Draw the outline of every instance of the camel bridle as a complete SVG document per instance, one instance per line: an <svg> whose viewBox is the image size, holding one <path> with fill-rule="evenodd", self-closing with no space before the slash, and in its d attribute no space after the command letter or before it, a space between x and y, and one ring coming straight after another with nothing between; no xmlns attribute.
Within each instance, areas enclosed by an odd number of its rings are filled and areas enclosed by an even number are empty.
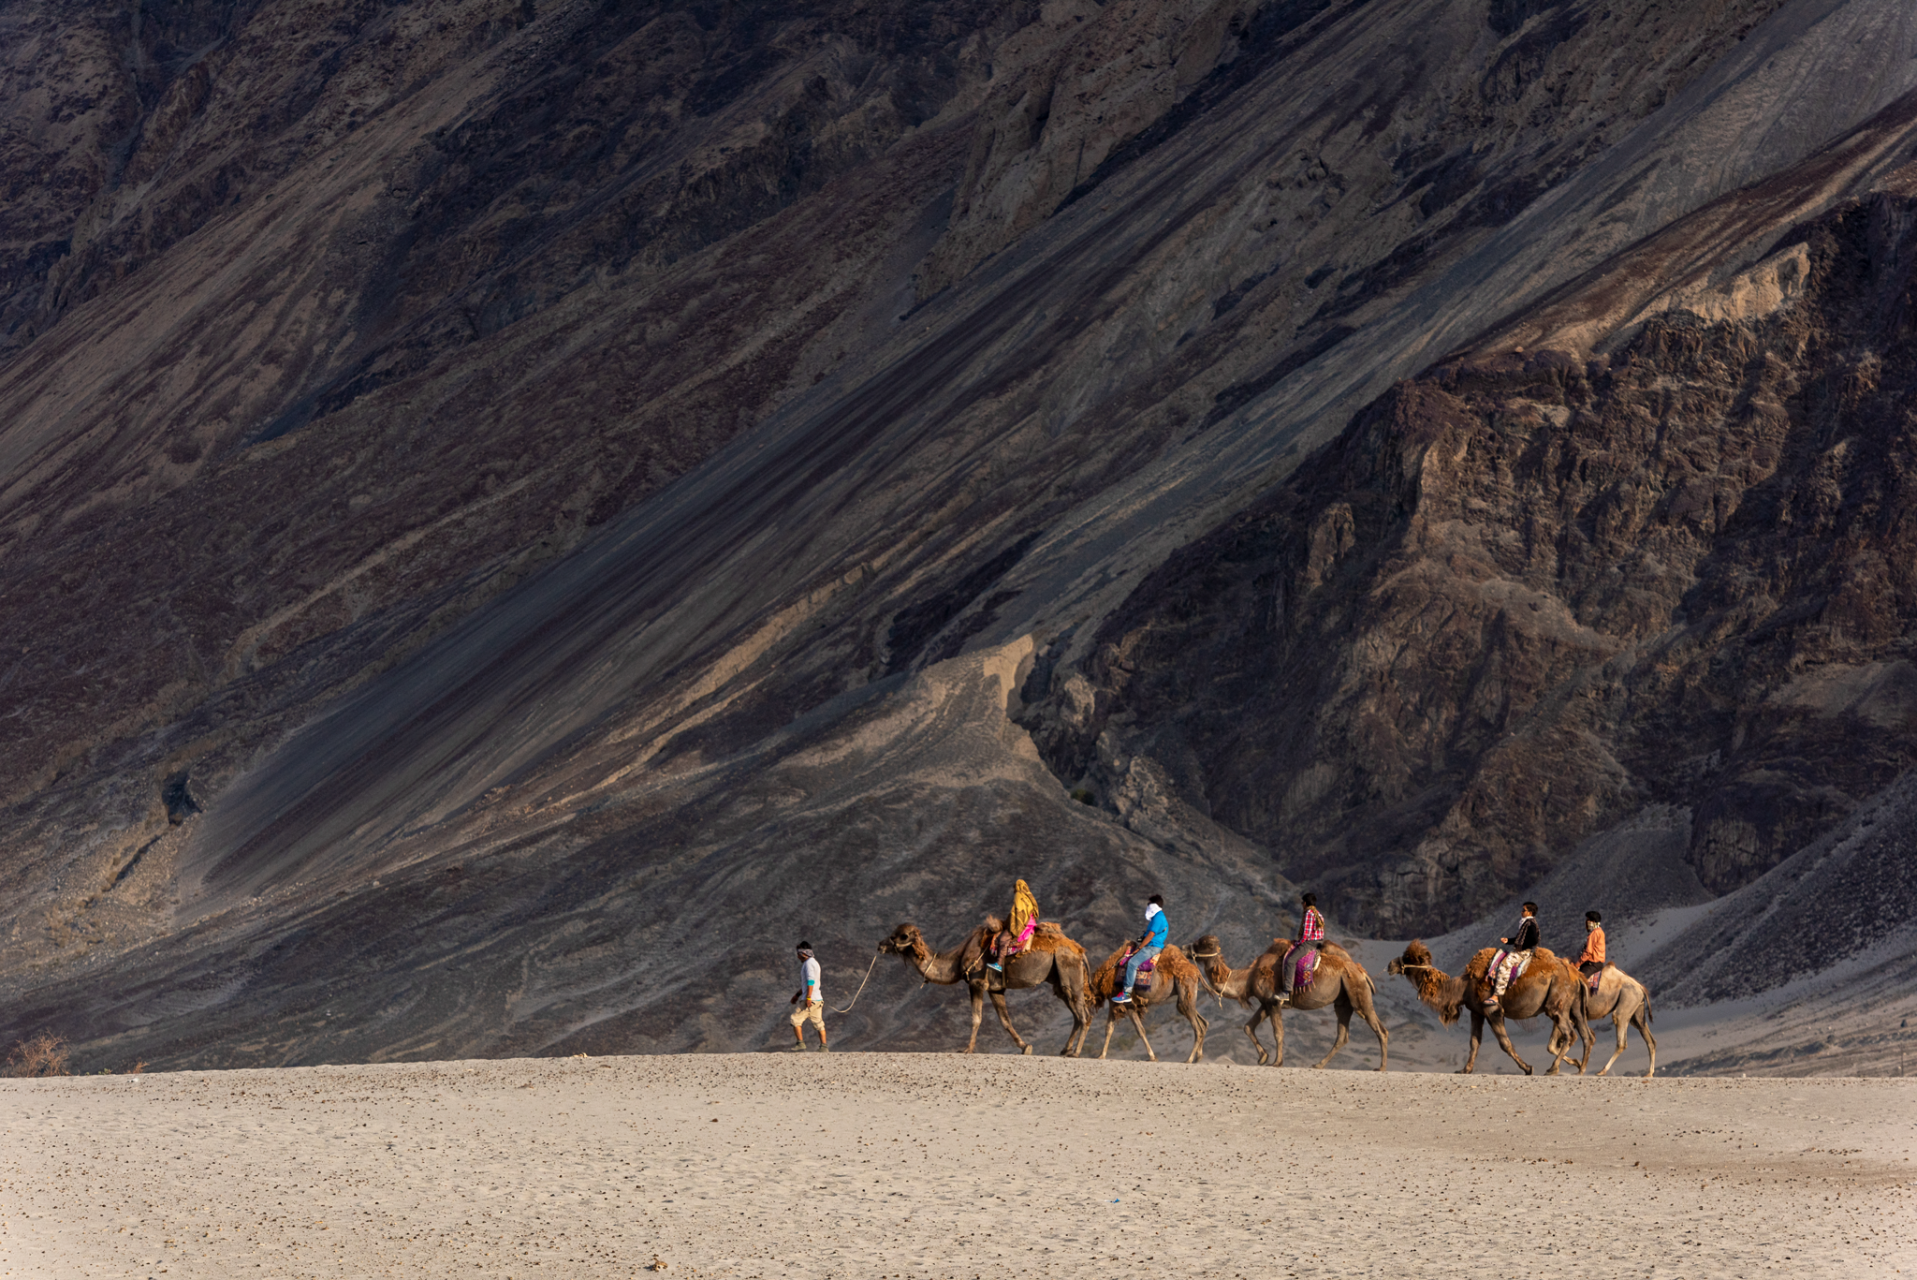
<svg viewBox="0 0 1917 1280"><path fill-rule="evenodd" d="M1221 984L1212 983L1209 974L1205 974L1201 966L1200 973L1215 999L1217 1008L1222 1010L1224 996ZM1192 952L1188 953L1191 958L1200 960L1219 959L1229 971L1230 965L1222 960L1222 948L1208 953Z"/></svg>

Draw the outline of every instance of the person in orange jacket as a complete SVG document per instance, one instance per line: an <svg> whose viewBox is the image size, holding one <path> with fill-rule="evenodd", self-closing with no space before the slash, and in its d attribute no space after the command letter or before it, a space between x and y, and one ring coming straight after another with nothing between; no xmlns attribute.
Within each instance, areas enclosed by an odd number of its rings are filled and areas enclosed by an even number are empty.
<svg viewBox="0 0 1917 1280"><path fill-rule="evenodd" d="M1578 969L1587 978L1591 991L1595 993L1598 983L1598 976L1606 964L1606 940L1601 924L1601 913L1594 909L1586 912L1587 941L1578 961Z"/></svg>

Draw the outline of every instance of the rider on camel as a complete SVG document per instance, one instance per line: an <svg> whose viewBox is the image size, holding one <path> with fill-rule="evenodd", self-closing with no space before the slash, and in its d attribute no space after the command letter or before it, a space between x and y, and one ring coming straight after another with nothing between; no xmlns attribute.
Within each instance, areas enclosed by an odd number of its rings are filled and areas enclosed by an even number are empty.
<svg viewBox="0 0 1917 1280"><path fill-rule="evenodd" d="M1146 932L1133 944L1131 953L1126 962L1124 983L1121 991L1112 997L1112 1004L1126 1004L1132 1001L1131 993L1141 967L1158 956L1167 943L1169 932L1168 920L1163 910L1163 897L1154 893L1149 899L1145 914L1147 925Z"/></svg>
<svg viewBox="0 0 1917 1280"><path fill-rule="evenodd" d="M993 940L992 955L987 967L1003 973L1004 962L1020 954L1029 947L1039 921L1039 909L1035 897L1025 880L1019 878L1015 884L1013 905L1008 917L1006 929L1000 931Z"/></svg>
<svg viewBox="0 0 1917 1280"><path fill-rule="evenodd" d="M1301 896L1302 912L1298 937L1293 948L1280 964L1281 982L1278 998L1281 1002L1289 1000L1293 994L1299 963L1304 960L1303 948L1308 946L1313 950L1321 950L1325 939L1326 927L1324 918L1315 905L1315 894L1307 892Z"/></svg>
<svg viewBox="0 0 1917 1280"><path fill-rule="evenodd" d="M1487 1011L1500 1008L1502 997L1514 973L1530 960L1531 954L1539 945L1540 933L1535 918L1538 906L1533 902L1524 902L1522 906L1522 919L1514 934L1499 940L1509 949L1493 959L1495 989L1492 998L1486 1005Z"/></svg>
<svg viewBox="0 0 1917 1280"><path fill-rule="evenodd" d="M1578 962L1579 971L1588 979L1590 991L1595 994L1598 983L1598 976L1606 965L1606 940L1601 925L1601 914L1594 909L1586 912L1587 941Z"/></svg>

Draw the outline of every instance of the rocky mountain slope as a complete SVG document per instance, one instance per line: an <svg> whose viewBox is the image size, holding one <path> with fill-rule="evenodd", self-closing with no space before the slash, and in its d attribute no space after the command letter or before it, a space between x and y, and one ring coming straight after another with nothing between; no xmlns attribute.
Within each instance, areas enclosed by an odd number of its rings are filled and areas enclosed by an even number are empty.
<svg viewBox="0 0 1917 1280"><path fill-rule="evenodd" d="M99 1054L198 1064L755 1043L775 1018L791 936L807 932L844 971L902 914L953 933L1022 873L1087 940L1115 937L1150 884L1177 895L1181 921L1245 944L1280 927L1289 877L1310 876L1352 929L1412 932L1463 923L1652 804L1693 813L1681 861L1711 893L1745 885L1908 767L1908 215L1917 97L1917 20L1892 3L1449 0L633 7L429 2L400 8L11 5L0 85L0 145L23 182L0 204L0 543L8 651L0 668L4 1029L55 1026ZM848 1024L867 1044L943 1043L951 1011L915 1005Z"/></svg>

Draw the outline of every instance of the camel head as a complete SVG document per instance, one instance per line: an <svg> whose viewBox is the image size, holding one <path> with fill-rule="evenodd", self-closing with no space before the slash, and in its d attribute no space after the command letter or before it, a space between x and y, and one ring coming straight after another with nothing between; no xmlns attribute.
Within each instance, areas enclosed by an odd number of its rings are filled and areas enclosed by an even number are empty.
<svg viewBox="0 0 1917 1280"><path fill-rule="evenodd" d="M1413 940L1402 955L1387 965L1388 974L1403 974L1411 981L1421 1001L1438 1013L1442 1024L1451 1025L1461 1016L1467 979L1451 979L1435 967L1429 949L1419 940Z"/></svg>
<svg viewBox="0 0 1917 1280"><path fill-rule="evenodd" d="M1184 948L1186 955L1198 965L1202 973L1208 973L1215 965L1229 970L1231 965L1223 958L1221 943L1216 935L1207 934L1190 941Z"/></svg>
<svg viewBox="0 0 1917 1280"><path fill-rule="evenodd" d="M908 923L900 923L890 935L879 943L878 950L880 954L898 954L912 957L929 950L920 931L915 925Z"/></svg>
<svg viewBox="0 0 1917 1280"><path fill-rule="evenodd" d="M1232 968L1223 957L1221 944L1216 935L1207 934L1190 941L1184 948L1186 954L1194 963L1198 970L1201 982L1209 993L1222 998L1219 986L1229 980Z"/></svg>
<svg viewBox="0 0 1917 1280"><path fill-rule="evenodd" d="M1409 966L1430 966L1432 962L1431 954L1421 940L1413 940L1407 946L1402 956L1391 961L1387 967L1387 972L1392 975L1403 974Z"/></svg>

